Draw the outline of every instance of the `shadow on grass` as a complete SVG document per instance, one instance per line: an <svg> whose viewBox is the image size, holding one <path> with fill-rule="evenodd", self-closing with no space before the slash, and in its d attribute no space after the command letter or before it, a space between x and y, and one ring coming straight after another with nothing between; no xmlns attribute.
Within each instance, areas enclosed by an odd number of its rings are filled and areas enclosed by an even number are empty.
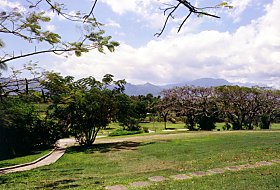
<svg viewBox="0 0 280 190"><path fill-rule="evenodd" d="M74 188L79 186L81 185L74 184L72 184L78 180L72 179L62 179L64 180L50 181L45 183L40 186L37 186L36 189L55 189L57 188L61 189L65 189Z"/></svg>
<svg viewBox="0 0 280 190"><path fill-rule="evenodd" d="M123 142L106 143L98 144L94 144L91 146L79 146L68 148L67 151L68 154L77 153L81 152L90 154L95 152L106 153L112 151L132 150L136 150L138 148L136 147L145 146L150 144L154 144L154 142L144 143L129 141L125 141Z"/></svg>

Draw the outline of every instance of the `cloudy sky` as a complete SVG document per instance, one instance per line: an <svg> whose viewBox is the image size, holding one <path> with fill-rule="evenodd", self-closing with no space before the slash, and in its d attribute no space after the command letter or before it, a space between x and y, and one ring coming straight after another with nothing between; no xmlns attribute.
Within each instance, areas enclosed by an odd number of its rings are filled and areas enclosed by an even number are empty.
<svg viewBox="0 0 280 190"><path fill-rule="evenodd" d="M163 2L175 2L170 0L99 0L94 15L103 23L108 34L121 44L114 53L108 53L102 54L96 51L92 51L79 58L72 56L67 58L50 54L32 57L33 61L38 61L41 66L49 70L59 72L64 75L71 75L79 78L91 75L99 79L107 73L113 74L116 79L125 79L129 82L139 84L149 82L155 84L165 84L182 82L205 77L222 78L232 82L245 82L268 85L280 88L280 0L230 0L229 4L233 5L234 9L224 9L210 10L221 17L220 19L193 16L186 23L180 33L177 33L178 26L187 13L184 9L179 10L174 19L170 22L163 35L155 38L154 34L160 31L165 19L163 12L160 8L164 8ZM55 32L62 32L69 39L78 36L78 27L68 25L65 20L53 15L53 21L44 27ZM69 10L81 9L88 12L90 0L68 0L66 4ZM10 43L5 46L12 49L19 47L18 52L26 46L20 46L21 42L10 39ZM21 1L0 0L0 7L11 7L16 3L20 5ZM204 6L206 1L214 6L222 1L216 0L209 1L201 0L192 0L194 4ZM10 62L8 66L18 66L28 59L20 61Z"/></svg>

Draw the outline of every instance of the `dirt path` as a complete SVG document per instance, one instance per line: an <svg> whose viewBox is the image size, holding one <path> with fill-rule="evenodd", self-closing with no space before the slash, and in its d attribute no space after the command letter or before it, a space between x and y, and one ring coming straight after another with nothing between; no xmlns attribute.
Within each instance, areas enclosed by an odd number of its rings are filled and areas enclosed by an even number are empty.
<svg viewBox="0 0 280 190"><path fill-rule="evenodd" d="M75 144L75 140L71 138L67 139L62 139L58 141L56 147L53 151L46 155L32 162L18 165L9 167L1 168L0 169L0 174L3 174L17 172L29 170L36 168L54 163L65 153L67 147L71 146Z"/></svg>

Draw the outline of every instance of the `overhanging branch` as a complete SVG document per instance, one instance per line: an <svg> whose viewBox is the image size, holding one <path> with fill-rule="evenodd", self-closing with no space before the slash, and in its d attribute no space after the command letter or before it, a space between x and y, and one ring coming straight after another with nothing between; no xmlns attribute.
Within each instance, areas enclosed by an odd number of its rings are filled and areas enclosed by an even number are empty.
<svg viewBox="0 0 280 190"><path fill-rule="evenodd" d="M221 18L218 16L205 11L203 10L209 9L220 8L216 6L210 7L203 7L201 8L193 6L189 1L185 0L177 0L175 1L179 2L176 6L168 5L171 6L165 9L164 10L164 15L165 15L167 11L171 10L171 11L168 15L162 28L160 32L154 35L158 37L161 36L165 29L169 20L178 8L182 6L188 9L189 12L185 18L182 22L179 27L178 31L179 33L185 23L189 18L192 14L203 15L216 18Z"/></svg>

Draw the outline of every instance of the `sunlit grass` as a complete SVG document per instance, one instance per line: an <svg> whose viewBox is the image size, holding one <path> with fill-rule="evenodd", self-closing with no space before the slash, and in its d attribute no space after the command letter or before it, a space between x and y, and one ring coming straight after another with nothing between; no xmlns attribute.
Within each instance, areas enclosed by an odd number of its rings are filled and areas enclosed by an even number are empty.
<svg viewBox="0 0 280 190"><path fill-rule="evenodd" d="M237 165L265 160L279 159L280 151L280 132L274 131L243 131L235 132L192 132L169 135L162 134L146 136L138 136L128 139L123 142L112 143L96 144L89 148L74 147L69 149L67 152L57 163L30 171L0 176L0 189L80 189L104 189L106 185L127 184L134 181L145 180L149 177L157 175L162 175L166 177L176 174L180 174L195 171L204 171L213 168ZM258 181L262 172L266 175L264 180L273 181L273 177L279 176L279 166L275 165L261 169L238 172L233 174L229 173L181 182L173 181L163 183L150 187L153 189L186 189L183 187L189 187L193 189L218 189L222 187L230 187L234 184L235 189L242 189L243 180L244 176L248 182L253 181ZM260 184L265 182L263 181L255 184L250 184L248 189L257 189ZM275 186L276 182L272 182L270 187ZM230 180L231 176L235 180L234 183Z"/></svg>
<svg viewBox="0 0 280 190"><path fill-rule="evenodd" d="M49 153L52 150L48 149L50 150L38 151L36 151L28 155L23 155L10 159L5 159L7 158L3 159L0 159L0 168L5 167L21 164L22 164L26 163L31 162Z"/></svg>

